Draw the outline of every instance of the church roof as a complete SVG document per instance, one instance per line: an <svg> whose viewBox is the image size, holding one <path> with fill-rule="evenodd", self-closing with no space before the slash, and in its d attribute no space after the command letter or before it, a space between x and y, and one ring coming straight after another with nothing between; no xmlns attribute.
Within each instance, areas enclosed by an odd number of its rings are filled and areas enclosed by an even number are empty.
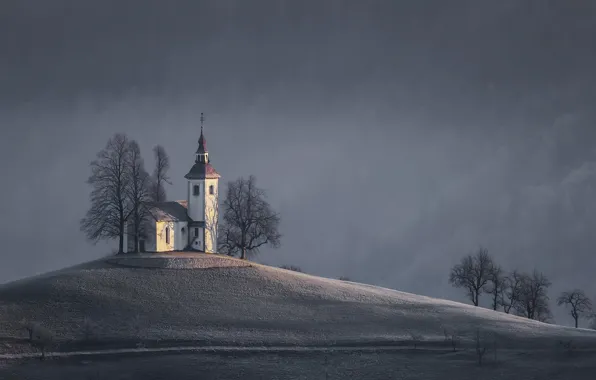
<svg viewBox="0 0 596 380"><path fill-rule="evenodd" d="M196 153L200 154L207 153L206 140L204 137L203 130L201 126L201 131L200 136L198 142L198 148L196 152Z"/></svg>
<svg viewBox="0 0 596 380"><path fill-rule="evenodd" d="M158 221L190 221L187 211L187 201L167 201L165 202L150 202L146 204L150 212L154 218Z"/></svg>
<svg viewBox="0 0 596 380"><path fill-rule="evenodd" d="M219 178L220 176L210 163L196 162L195 163L188 173L185 176L186 179L212 179Z"/></svg>

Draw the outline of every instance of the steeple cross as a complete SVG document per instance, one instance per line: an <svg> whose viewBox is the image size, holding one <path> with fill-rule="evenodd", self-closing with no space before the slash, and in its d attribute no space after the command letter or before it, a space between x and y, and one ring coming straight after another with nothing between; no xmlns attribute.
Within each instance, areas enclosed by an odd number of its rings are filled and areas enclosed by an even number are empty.
<svg viewBox="0 0 596 380"><path fill-rule="evenodd" d="M201 126L201 132L203 131L204 115L202 111L201 114L200 118Z"/></svg>

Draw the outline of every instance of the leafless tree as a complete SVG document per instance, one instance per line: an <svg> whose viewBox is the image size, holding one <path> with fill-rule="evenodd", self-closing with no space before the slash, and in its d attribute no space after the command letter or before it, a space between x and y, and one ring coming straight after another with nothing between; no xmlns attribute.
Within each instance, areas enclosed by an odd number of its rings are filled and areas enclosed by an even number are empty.
<svg viewBox="0 0 596 380"><path fill-rule="evenodd" d="M446 328L443 328L444 335L445 339L445 342L449 342L451 346L454 353L455 352L457 348L458 339L457 334L454 330L450 331Z"/></svg>
<svg viewBox="0 0 596 380"><path fill-rule="evenodd" d="M496 311L499 306L503 304L504 292L506 291L507 285L505 277L505 273L501 267L493 263L489 271L489 279L490 281L486 290L487 293L491 294L491 303L492 309Z"/></svg>
<svg viewBox="0 0 596 380"><path fill-rule="evenodd" d="M571 309L571 315L574 319L576 329L578 326L578 322L579 318L584 317L590 317L592 310L592 305L590 300L585 294L583 290L577 289L571 290L573 291L564 292L558 297L557 302L558 306L564 305L568 305Z"/></svg>
<svg viewBox="0 0 596 380"><path fill-rule="evenodd" d="M143 161L138 143L132 139L129 144L126 166L129 180L126 189L126 193L130 207L128 218L130 229L127 234L133 239L134 245L133 252L138 252L140 239L145 236L145 223L149 211L145 206L146 202L150 202L150 176L145 170Z"/></svg>
<svg viewBox="0 0 596 380"><path fill-rule="evenodd" d="M96 159L90 163L91 174L87 181L93 188L90 195L91 205L85 216L81 221L81 229L86 235L88 239L95 243L103 239L119 238L118 253L123 253L124 236L126 219L131 209L127 194L127 190L130 180L127 165L128 151L130 146L128 137L123 134L115 134L98 154Z"/></svg>
<svg viewBox="0 0 596 380"><path fill-rule="evenodd" d="M241 178L228 183L226 198L222 204L223 212L222 224L219 233L219 251L232 255L240 254L241 259L246 259L247 254L257 253L260 247L267 244L273 247L279 247L281 236L278 230L280 219L279 215L273 211L266 199L265 191L256 186L256 180L253 175L247 179Z"/></svg>
<svg viewBox="0 0 596 380"><path fill-rule="evenodd" d="M164 146L158 145L153 148L155 160L155 166L152 177L151 190L151 197L153 201L158 202L166 201L166 192L163 184L172 184L168 175L168 172L170 168L170 161L169 156L166 152Z"/></svg>
<svg viewBox="0 0 596 380"><path fill-rule="evenodd" d="M449 283L456 287L465 289L473 304L478 307L480 294L485 291L490 279L490 270L493 266L493 262L486 249L481 247L475 255L468 255L463 258L460 263L452 267L449 279Z"/></svg>
<svg viewBox="0 0 596 380"><path fill-rule="evenodd" d="M503 291L502 295L501 304L505 313L509 314L512 308L515 310L515 305L519 302L522 276L516 269L508 275L504 277L503 282Z"/></svg>
<svg viewBox="0 0 596 380"><path fill-rule="evenodd" d="M540 303L535 315L535 320L542 322L551 324L554 323L553 316L550 307L550 306L547 301L546 303Z"/></svg>
<svg viewBox="0 0 596 380"><path fill-rule="evenodd" d="M551 283L545 275L535 269L532 274L521 274L521 276L519 300L514 307L519 314L527 318L547 322L552 317L549 306L549 298L547 294L547 290Z"/></svg>

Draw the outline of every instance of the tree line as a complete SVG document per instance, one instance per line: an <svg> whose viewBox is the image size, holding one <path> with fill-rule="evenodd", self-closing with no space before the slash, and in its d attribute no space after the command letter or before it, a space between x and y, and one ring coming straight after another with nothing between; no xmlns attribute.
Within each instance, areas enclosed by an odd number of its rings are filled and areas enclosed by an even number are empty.
<svg viewBox="0 0 596 380"><path fill-rule="evenodd" d="M548 290L552 283L543 273L535 269L530 273L516 270L506 271L490 256L487 249L481 247L477 252L463 257L460 262L452 267L449 276L449 283L454 287L464 289L468 297L474 306L478 306L481 294L488 295L492 310L513 314L542 322L552 322L552 313L550 308ZM558 306L563 306L568 308L577 328L579 319L583 318L592 319L592 326L596 328L596 314L593 313L591 301L582 289L574 289L562 293L556 300Z"/></svg>
<svg viewBox="0 0 596 380"><path fill-rule="evenodd" d="M133 252L138 252L140 239L146 238L146 221L149 215L149 209L145 206L150 202L164 202L166 198L165 184L172 185L168 174L170 167L170 159L163 146L157 144L153 149L155 164L152 175L146 171L139 145L136 141L121 133L117 133L110 138L104 148L97 153L96 158L90 164L91 173L87 181L92 188L90 195L90 206L85 216L80 223L81 229L93 244L101 240L118 239L118 253L124 253L124 238L126 233L134 242ZM281 238L279 231L280 216L273 209L267 200L266 191L256 186L256 178L252 175L247 178L241 178L227 183L226 196L220 206L219 199L215 199L215 207L222 212L221 221L215 227L218 231L217 236L220 253L245 259L249 256L258 253L261 246L279 247Z"/></svg>

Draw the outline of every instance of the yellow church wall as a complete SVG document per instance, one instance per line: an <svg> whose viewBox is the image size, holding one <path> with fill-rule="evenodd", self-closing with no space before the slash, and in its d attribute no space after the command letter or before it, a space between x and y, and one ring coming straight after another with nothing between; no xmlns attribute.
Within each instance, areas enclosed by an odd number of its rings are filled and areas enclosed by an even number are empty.
<svg viewBox="0 0 596 380"><path fill-rule="evenodd" d="M160 252L169 251L173 251L175 242L174 223L166 221L157 221L156 224L156 251ZM167 242L166 232L169 232L169 245Z"/></svg>
<svg viewBox="0 0 596 380"><path fill-rule="evenodd" d="M217 230L219 213L218 206L218 179L205 179L205 186L206 191L205 198L205 232L204 251L208 253L213 253L217 252ZM209 193L210 186L213 186L214 194Z"/></svg>

